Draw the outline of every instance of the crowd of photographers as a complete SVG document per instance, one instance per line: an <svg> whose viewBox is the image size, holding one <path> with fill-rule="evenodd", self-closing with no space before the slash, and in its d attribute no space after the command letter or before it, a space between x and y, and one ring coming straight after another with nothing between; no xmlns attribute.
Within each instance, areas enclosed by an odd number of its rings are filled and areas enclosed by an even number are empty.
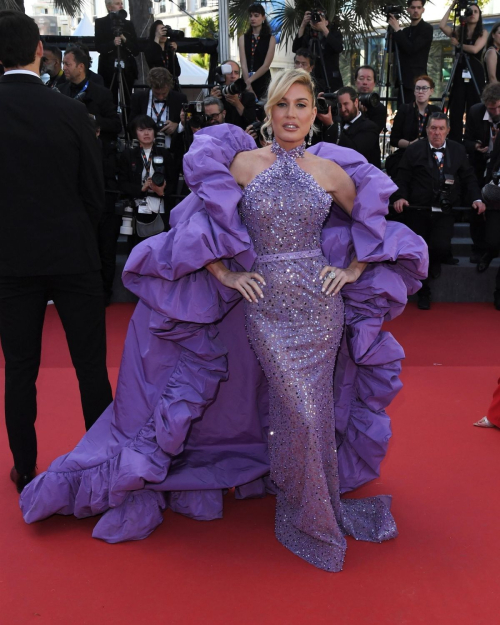
<svg viewBox="0 0 500 625"><path fill-rule="evenodd" d="M203 99L190 103L179 87L180 68L171 34L160 20L152 24L146 56L149 65L148 88L133 88L137 75L137 37L132 23L125 19L121 0L107 0L109 16L96 21L96 48L100 53L98 73L92 72L90 54L84 45L69 45L64 54L55 46L44 44L44 66L48 87L83 103L93 119L102 154L106 191L106 209L99 228L99 241L106 298L111 300L118 232L128 235L130 248L142 238L167 230L170 210L188 191L182 180L182 158L197 131L206 126L229 123L239 126L254 138L259 148L269 140L260 131L264 117L263 103L255 86L267 76L270 48L274 52L273 36L264 33L265 17L263 6L254 3L249 10L251 27L241 45L243 71L237 62L229 59L217 69L215 82ZM496 197L497 172L500 168L500 144L495 140L500 119L500 86L496 63L500 48L500 23L490 36L484 67L489 83L476 95L466 78L471 58L477 58L475 42L483 37L479 7L455 1L457 13L464 9L458 32L448 27L449 10L440 26L449 35L459 54L452 90L456 115L466 113L465 135L450 135L450 120L431 99L436 85L426 72L433 28L423 20L425 0L408 0L409 27L400 27L401 7L387 7L389 28L398 51L400 79L398 105L389 142L395 150L383 165L399 189L392 195L392 219L402 220L428 242L430 253L430 276L419 293L418 304L421 309L431 308L430 280L438 278L443 263L454 264L451 242L456 214L451 208L469 206L473 247L471 257L479 272L486 270L500 248L500 212L485 209L483 186L494 208ZM330 24L322 10L306 11L293 45L294 65L314 75L318 94L317 133L308 142L325 141L355 150L377 167L381 167L380 135L387 130L387 109L377 93L377 72L367 64L356 69L353 86L343 86L338 57L344 48L339 23ZM268 36L257 66L253 58L262 37ZM500 310L500 271L494 295L495 307ZM124 127L129 139L123 142ZM496 57L487 54L494 48Z"/></svg>

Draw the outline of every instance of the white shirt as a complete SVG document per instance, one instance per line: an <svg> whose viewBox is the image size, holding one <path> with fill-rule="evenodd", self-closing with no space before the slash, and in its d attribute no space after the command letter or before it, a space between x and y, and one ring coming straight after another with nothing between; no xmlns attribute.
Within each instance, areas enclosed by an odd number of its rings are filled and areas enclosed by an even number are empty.
<svg viewBox="0 0 500 625"><path fill-rule="evenodd" d="M30 70L16 69L11 70L5 71L5 75L20 74L31 75L39 79L40 79L40 75Z"/></svg>
<svg viewBox="0 0 500 625"><path fill-rule="evenodd" d="M138 212L141 213L148 213L146 214L161 212L159 213L164 213L164 203L163 199L155 196L149 196L149 195L145 198L146 202L146 206L142 206L138 203ZM149 174L149 176L146 169L143 164L142 176L141 176L143 185L148 177L152 177L154 172L153 168L153 164L151 163ZM146 161L148 160L151 152L152 147L148 149L143 149L145 155Z"/></svg>
<svg viewBox="0 0 500 625"><path fill-rule="evenodd" d="M362 115L361 111L359 111L356 117L349 122L345 123L343 127L344 131L345 130L352 124Z"/></svg>
<svg viewBox="0 0 500 625"><path fill-rule="evenodd" d="M164 126L168 120L169 111L169 107L165 106L164 110L162 112L163 104L156 104L156 113L153 104L153 94L152 90L150 90L148 106L147 113L156 123L161 122ZM171 135L165 135L165 147L170 149L171 141ZM162 111L160 116L158 118L158 113Z"/></svg>

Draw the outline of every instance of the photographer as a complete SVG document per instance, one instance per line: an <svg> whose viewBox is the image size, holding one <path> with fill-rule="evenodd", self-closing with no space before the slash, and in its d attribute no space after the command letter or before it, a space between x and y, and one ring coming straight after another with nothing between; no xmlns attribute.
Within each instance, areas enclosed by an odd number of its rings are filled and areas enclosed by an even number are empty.
<svg viewBox="0 0 500 625"><path fill-rule="evenodd" d="M379 134L375 124L366 118L359 109L358 93L351 87L343 87L337 91L337 100L338 114L341 120L341 129L339 138L328 137L328 132L324 140L330 142L336 142L338 145L356 150L366 158L368 162L380 169L380 156ZM326 126L330 127L333 132L336 126L333 119L330 106L326 115L318 114L318 119Z"/></svg>
<svg viewBox="0 0 500 625"><path fill-rule="evenodd" d="M486 45L486 51L484 57L484 62L486 74L486 78L489 84L500 82L500 64L499 60L500 54L500 22L496 22L493 26L488 37Z"/></svg>
<svg viewBox="0 0 500 625"><path fill-rule="evenodd" d="M245 129L250 124L254 122L256 118L256 107L255 98L250 91L246 91L232 95L228 94L223 95L220 86L216 86L211 89L210 96L218 98L222 101L226 114L225 121ZM224 74L225 82L225 86L227 87L235 83L240 77L240 67L235 61L227 60L222 65L231 65L232 71L228 74Z"/></svg>
<svg viewBox="0 0 500 625"><path fill-rule="evenodd" d="M300 48L295 52L294 63L294 69L302 69L308 73L314 75L314 69L317 61L317 57L307 48Z"/></svg>
<svg viewBox="0 0 500 625"><path fill-rule="evenodd" d="M45 84L50 88L59 90L60 85L64 84L66 81L62 67L62 52L57 46L44 43L43 52L43 60L44 58L43 66L46 72L50 76L50 80Z"/></svg>
<svg viewBox="0 0 500 625"><path fill-rule="evenodd" d="M149 73L147 80L151 89L137 91L133 94L131 102L131 120L140 115L147 115L155 120L157 130L166 134L166 147L174 149L173 140L177 132L183 102L187 102L186 96L173 90L173 79L169 71L164 68L153 68Z"/></svg>
<svg viewBox="0 0 500 625"><path fill-rule="evenodd" d="M94 116L100 129L100 138L105 142L114 142L122 127L110 90L91 81L87 78L88 64L88 57L79 46L74 46L67 49L63 61L63 69L67 82L60 87L60 92L64 95L81 101L85 106L89 114Z"/></svg>
<svg viewBox="0 0 500 625"><path fill-rule="evenodd" d="M329 24L324 11L315 9L311 11L306 11L297 35L293 41L292 52L296 53L303 48L307 48L318 56L321 49L324 64L318 57L313 74L320 91L327 91L334 92L343 86L339 65L339 57L343 49L343 41L342 34L337 24ZM313 47L313 40L318 41L317 52Z"/></svg>
<svg viewBox="0 0 500 625"><path fill-rule="evenodd" d="M128 103L134 82L138 75L137 65L134 57L140 53L135 29L132 23L124 18L128 15L123 9L123 0L105 0L108 16L95 20L95 46L100 55L99 59L98 72L104 79L105 86L112 89L114 100L118 102L118 78L114 75L118 72L115 66L119 56L125 65L122 74L125 84L125 97Z"/></svg>
<svg viewBox="0 0 500 625"><path fill-rule="evenodd" d="M407 9L411 22L410 26L402 29L397 18L391 13L388 22L394 31L393 40L398 47L401 71L402 83L399 87L398 102L398 108L402 103L401 92L403 92L405 105L414 101L414 78L421 75L427 75L427 68L428 58L433 38L433 27L422 19L426 0L407 0Z"/></svg>
<svg viewBox="0 0 500 625"><path fill-rule="evenodd" d="M469 61L478 88L477 90L464 58L457 64L449 97L450 137L456 141L462 141L463 129L463 115L468 113L471 106L480 102L480 94L485 84L485 75L482 60L482 52L487 41L488 33L483 27L481 9L475 4L470 4L465 11L465 23L460 25L457 31L448 24L451 11L455 10L457 15L461 6L462 0L455 0L445 14L439 25L440 29L449 37L452 44L456 48L455 55L462 50ZM463 39L463 50L461 43Z"/></svg>
<svg viewBox="0 0 500 625"><path fill-rule="evenodd" d="M450 256L450 251L454 220L451 207L469 203L480 215L486 209L481 199L481 192L472 168L469 163L464 145L447 139L450 130L449 121L445 113L431 113L427 123L427 140L418 141L407 148L399 167L396 182L398 189L391 198L397 213L403 212L406 206L432 207L432 211L411 209L406 211L406 224L416 233L423 237L429 247L430 262L429 275L436 279L440 274L442 261ZM427 278L418 294L418 308L425 310L430 309L430 286Z"/></svg>
<svg viewBox="0 0 500 625"><path fill-rule="evenodd" d="M355 75L355 87L359 95L366 94L370 94L374 92L376 84L376 74L374 68L368 65L364 65L357 69ZM377 127L379 133L383 132L387 122L387 109L385 105L380 102L375 106L366 107L360 104L360 109L370 121L374 122Z"/></svg>
<svg viewBox="0 0 500 625"><path fill-rule="evenodd" d="M169 196L173 193L175 181L172 155L164 147L159 147L155 141L158 133L156 121L146 115L139 115L130 123L130 134L133 139L138 139L138 147L128 147L119 155L118 170L118 188L137 208L134 213L141 223L150 224L161 214L165 231L169 229L169 215L172 207L169 201ZM135 230L130 240L131 246L135 246L141 239ZM161 176L160 184L155 184L155 176L158 172ZM159 165L155 162L159 160L163 161Z"/></svg>
<svg viewBox="0 0 500 625"><path fill-rule="evenodd" d="M397 173L397 169L406 149L413 143L421 139L426 138L426 133L427 119L431 113L441 111L438 106L431 105L429 101L434 91L435 85L434 81L428 75L416 76L414 89L415 93L415 101L411 103L402 105L398 109L393 124L392 131L390 137L390 145L399 149L387 157L385 164L387 174L393 179Z"/></svg>
<svg viewBox="0 0 500 625"><path fill-rule="evenodd" d="M147 63L150 69L158 67L162 67L168 70L174 78L174 84L178 87L178 78L181 73L181 68L176 54L177 48L177 43L168 39L168 34L171 28L163 24L162 20L156 20L151 27L149 34L148 42L144 52Z"/></svg>

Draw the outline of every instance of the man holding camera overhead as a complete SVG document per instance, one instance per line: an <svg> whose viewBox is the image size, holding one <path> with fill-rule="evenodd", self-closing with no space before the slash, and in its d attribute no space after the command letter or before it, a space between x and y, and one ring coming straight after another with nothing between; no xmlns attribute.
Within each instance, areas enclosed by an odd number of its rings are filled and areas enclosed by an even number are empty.
<svg viewBox="0 0 500 625"><path fill-rule="evenodd" d="M414 102L414 79L418 76L427 74L427 66L429 53L433 38L433 27L422 19L426 0L407 0L407 10L411 21L410 26L402 29L398 20L398 13L389 13L388 23L394 31L393 40L398 45L402 83L399 87L398 105L402 103L401 95L404 94L404 103Z"/></svg>
<svg viewBox="0 0 500 625"><path fill-rule="evenodd" d="M313 8L312 12L306 10L297 35L293 41L292 52L296 53L300 48L308 48L318 57L313 74L320 91L333 92L343 86L339 65L339 57L343 49L343 38L337 23L329 24L324 9Z"/></svg>
<svg viewBox="0 0 500 625"><path fill-rule="evenodd" d="M228 60L221 65L222 70L231 68L230 73L222 73L226 84L219 86L214 86L210 92L210 96L218 98L222 101L226 114L226 123L230 123L238 126L244 129L256 120L256 109L255 98L250 91L245 91L246 87L242 78L242 86L243 90L238 89L238 80L240 80L241 74L240 67L236 61Z"/></svg>
<svg viewBox="0 0 500 625"><path fill-rule="evenodd" d="M138 75L137 65L134 57L140 53L135 29L132 23L125 19L127 15L123 8L123 0L105 0L108 16L95 20L95 46L100 55L99 58L98 73L103 77L106 87L111 88L116 102L118 97L118 81L116 64L119 56L124 65L122 75L125 82L125 97L128 102L134 82Z"/></svg>

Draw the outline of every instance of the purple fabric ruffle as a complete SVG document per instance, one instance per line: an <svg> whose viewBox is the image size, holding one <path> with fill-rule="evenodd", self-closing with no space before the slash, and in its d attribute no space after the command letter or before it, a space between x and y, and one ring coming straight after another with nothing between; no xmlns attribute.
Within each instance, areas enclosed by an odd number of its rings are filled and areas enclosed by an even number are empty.
<svg viewBox="0 0 500 625"><path fill-rule="evenodd" d="M246 338L239 293L222 286L203 266L220 258L231 268L251 270L256 254L236 209L242 192L228 171L236 152L255 148L253 140L239 129L227 124L199 131L184 163L186 180L193 193L171 212L172 230L144 241L133 250L123 273L124 284L140 298L128 329L115 400L72 452L60 458L23 490L20 502L25 520L30 523L57 513L81 517L103 513L92 534L109 542L145 538L161 521L165 506L199 520L222 516L222 491L235 486L237 497L259 497L273 489L267 477L267 383ZM332 265L346 267L354 256L371 264L356 283L345 286L346 328L336 368L334 386L339 466L342 490L349 491L377 476L390 436L390 422L385 409L400 388L399 373L403 350L389 333L380 331L383 321L401 314L409 294L416 291L428 268L425 242L402 225L384 221L389 197L395 188L386 176L353 151L322 143L309 150L342 166L356 182L358 194L351 218L335 205L323 232L322 250Z"/></svg>

